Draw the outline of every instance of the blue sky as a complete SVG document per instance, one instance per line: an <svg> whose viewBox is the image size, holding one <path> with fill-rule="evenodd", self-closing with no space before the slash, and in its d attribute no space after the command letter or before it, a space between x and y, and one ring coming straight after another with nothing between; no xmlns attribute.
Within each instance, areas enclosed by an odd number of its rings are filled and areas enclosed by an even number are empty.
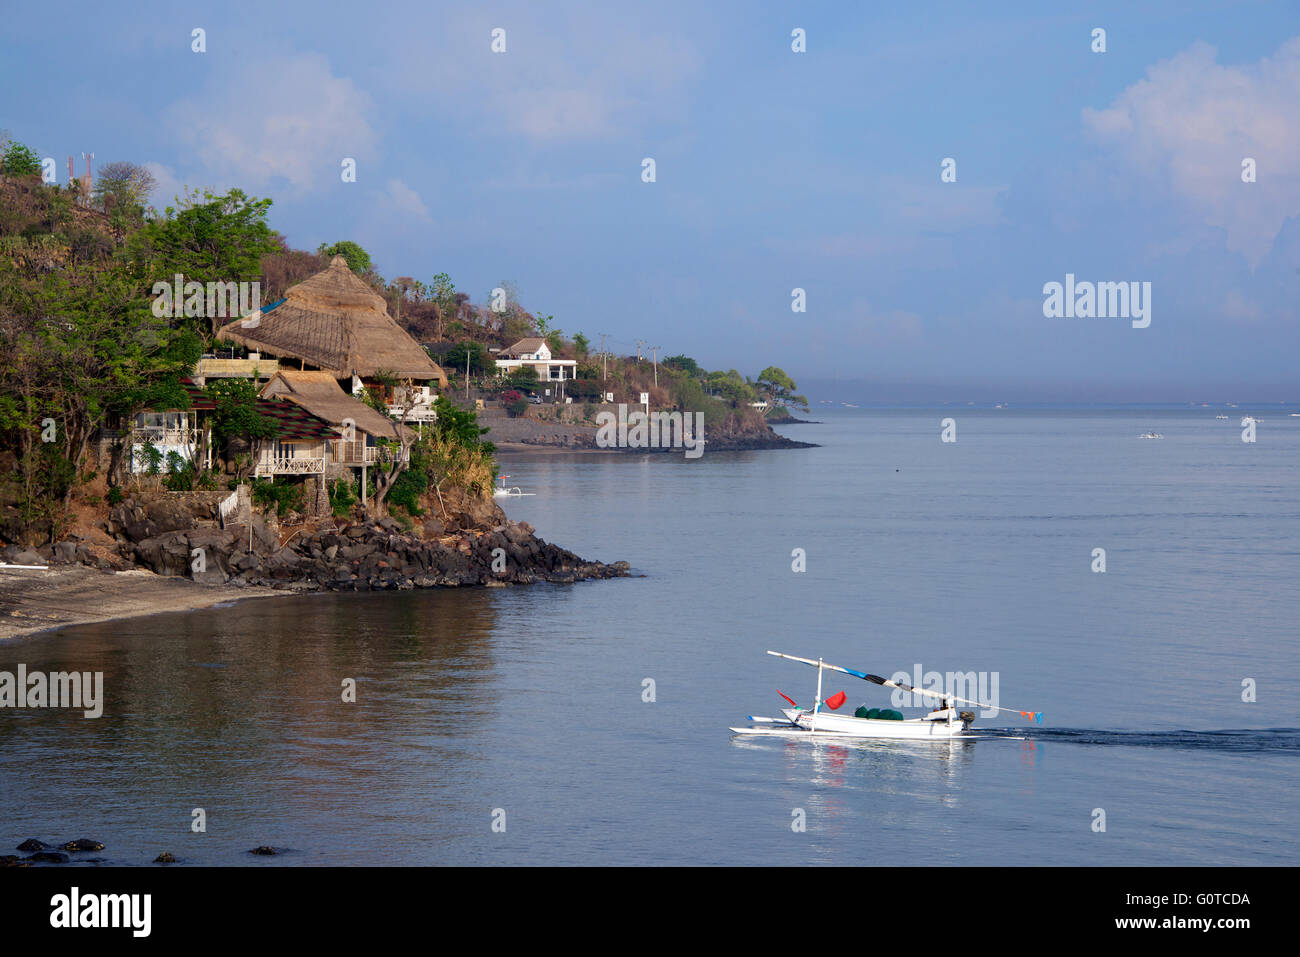
<svg viewBox="0 0 1300 957"><path fill-rule="evenodd" d="M271 3L7 5L0 42L1 126L65 169L68 154L151 163L162 185L154 200L160 207L183 185L240 188L275 199L270 222L301 249L345 238L362 243L385 276L448 274L479 303L502 279L516 283L523 305L627 352L637 339L750 375L776 363L802 383L861 380L864 395L1025 400L1297 400L1300 282L1300 5L1293 3L1095 4L1084 13L1055 4L654 3ZM1045 319L1043 286L1070 273L1082 280L1152 282L1152 324L1136 330L1124 319ZM341 158L357 159L357 183L340 182ZM791 312L793 288L807 290L807 313ZM939 181L944 157L956 160L957 182ZM655 158L657 182L641 182L642 158ZM192 28L205 29L207 53L191 52ZM791 52L792 29L806 30L807 53ZM1242 158L1256 160L1257 182L1241 182ZM490 51L495 27L506 30L506 53ZM1106 53L1092 53L1092 30L1106 30Z"/></svg>

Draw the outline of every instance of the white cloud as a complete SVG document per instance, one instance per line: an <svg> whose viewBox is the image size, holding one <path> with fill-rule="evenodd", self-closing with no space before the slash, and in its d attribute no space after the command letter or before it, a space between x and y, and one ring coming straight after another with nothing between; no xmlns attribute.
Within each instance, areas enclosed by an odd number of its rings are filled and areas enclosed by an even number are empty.
<svg viewBox="0 0 1300 957"><path fill-rule="evenodd" d="M385 192L379 195L375 204L382 210L427 224L432 224L433 220L427 207L417 192L399 179L389 179Z"/></svg>
<svg viewBox="0 0 1300 957"><path fill-rule="evenodd" d="M366 117L374 110L370 97L346 77L335 76L327 59L318 53L266 57L253 64L240 62L237 68L218 72L199 96L172 105L165 129L189 149L199 167L185 175L198 175L222 185L260 188L271 185L300 195L340 183L341 162L346 156L358 160L358 182L364 182L366 161L375 158L377 137Z"/></svg>
<svg viewBox="0 0 1300 957"><path fill-rule="evenodd" d="M1146 78L1128 87L1104 110L1084 109L1083 120L1092 133L1150 185L1164 189L1198 221L1225 230L1227 248L1242 254L1253 269L1264 259L1287 218L1300 213L1300 176L1295 167L1300 145L1300 36L1284 43L1275 55L1246 66L1218 65L1214 48L1200 41L1178 55L1149 67ZM1244 157L1257 161L1257 183L1243 183L1241 174Z"/></svg>
<svg viewBox="0 0 1300 957"><path fill-rule="evenodd" d="M653 29L634 23L624 10L589 9L580 19L538 13L533 4L520 4L486 15L477 11L456 17L440 17L439 31L459 38L432 60L422 44L397 45L390 79L407 96L412 90L428 96L433 111L474 119L481 130L544 143L607 140L633 133L651 122L684 117L688 109L687 88L702 61L689 39L668 27ZM490 30L501 23L507 31L507 52L491 53Z"/></svg>
<svg viewBox="0 0 1300 957"><path fill-rule="evenodd" d="M171 168L156 162L147 162L142 165L154 176L156 184L149 197L148 204L159 210L174 205L184 190L184 185L176 176Z"/></svg>

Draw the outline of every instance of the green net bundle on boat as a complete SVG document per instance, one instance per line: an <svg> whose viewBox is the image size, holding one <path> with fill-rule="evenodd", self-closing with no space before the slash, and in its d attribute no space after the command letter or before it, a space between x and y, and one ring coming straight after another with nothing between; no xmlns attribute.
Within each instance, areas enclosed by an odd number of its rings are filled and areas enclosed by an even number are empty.
<svg viewBox="0 0 1300 957"><path fill-rule="evenodd" d="M861 706L855 712L854 717L885 720L903 720L903 716L899 711L891 709L868 708Z"/></svg>

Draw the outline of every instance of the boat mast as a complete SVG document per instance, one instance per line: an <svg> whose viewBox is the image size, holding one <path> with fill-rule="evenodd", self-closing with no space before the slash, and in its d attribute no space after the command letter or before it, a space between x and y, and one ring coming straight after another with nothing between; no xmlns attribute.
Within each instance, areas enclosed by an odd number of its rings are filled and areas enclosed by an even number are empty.
<svg viewBox="0 0 1300 957"><path fill-rule="evenodd" d="M816 717L819 712L821 702L822 688L822 659L818 658L818 676L817 689L814 706L813 717L811 724L811 730L816 730Z"/></svg>

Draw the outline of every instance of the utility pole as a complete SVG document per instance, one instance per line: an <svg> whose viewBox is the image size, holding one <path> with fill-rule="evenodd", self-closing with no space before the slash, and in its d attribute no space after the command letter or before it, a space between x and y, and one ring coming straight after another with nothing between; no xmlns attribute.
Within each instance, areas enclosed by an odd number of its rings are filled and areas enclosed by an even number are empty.
<svg viewBox="0 0 1300 957"><path fill-rule="evenodd" d="M652 348L654 357L653 361L654 365L654 384L657 389L657 352L660 347L654 346Z"/></svg>
<svg viewBox="0 0 1300 957"><path fill-rule="evenodd" d="M607 386L607 355L604 346L606 334L601 333L601 354L603 362L603 367L602 384Z"/></svg>
<svg viewBox="0 0 1300 957"><path fill-rule="evenodd" d="M466 346L467 351L466 362L466 399L468 405L470 388L469 384L470 370L470 350L468 344Z"/></svg>
<svg viewBox="0 0 1300 957"><path fill-rule="evenodd" d="M639 363L642 359L642 348L644 344L644 340L637 339L637 359Z"/></svg>

